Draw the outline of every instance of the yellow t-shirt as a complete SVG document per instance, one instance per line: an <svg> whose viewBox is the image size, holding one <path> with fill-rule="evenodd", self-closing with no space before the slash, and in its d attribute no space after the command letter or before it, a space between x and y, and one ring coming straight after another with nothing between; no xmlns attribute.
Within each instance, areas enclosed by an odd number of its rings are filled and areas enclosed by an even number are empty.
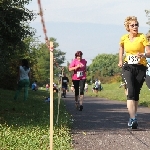
<svg viewBox="0 0 150 150"><path fill-rule="evenodd" d="M149 45L149 43L144 34L140 33L138 33L136 38L131 42L129 38L129 34L126 34L122 36L119 44L123 47L124 47L124 50L126 54L125 59L125 61L127 61L127 57L130 55L136 55L138 53L144 53L145 51L145 46ZM141 58L139 64L144 64L142 65L146 66L147 62L145 58Z"/></svg>

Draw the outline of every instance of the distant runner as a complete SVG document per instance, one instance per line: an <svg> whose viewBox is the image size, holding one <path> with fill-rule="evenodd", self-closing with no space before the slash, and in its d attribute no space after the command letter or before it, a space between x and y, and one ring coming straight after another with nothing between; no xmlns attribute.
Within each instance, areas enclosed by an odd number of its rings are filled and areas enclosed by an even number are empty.
<svg viewBox="0 0 150 150"><path fill-rule="evenodd" d="M72 76L72 80L74 85L75 91L75 102L77 109L79 106L79 110L82 111L83 109L83 104L84 94L84 90L86 79L86 66L87 62L84 58L83 60L82 57L83 53L81 51L77 51L75 54L75 58L71 63L69 67L69 71L74 71L73 75ZM79 95L79 86L80 88L80 98ZM79 105L80 102L80 107Z"/></svg>
<svg viewBox="0 0 150 150"><path fill-rule="evenodd" d="M66 93L68 86L69 80L65 73L64 72L62 79L62 93L63 91L62 95L65 99L66 97Z"/></svg>

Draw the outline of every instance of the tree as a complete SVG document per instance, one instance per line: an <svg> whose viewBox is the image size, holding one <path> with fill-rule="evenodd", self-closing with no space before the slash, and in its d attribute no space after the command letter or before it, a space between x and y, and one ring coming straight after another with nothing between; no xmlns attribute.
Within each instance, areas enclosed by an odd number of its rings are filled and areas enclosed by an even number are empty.
<svg viewBox="0 0 150 150"><path fill-rule="evenodd" d="M99 76L105 76L103 77L109 76L113 76L118 73L120 72L120 70L117 66L118 62L118 54L112 55L114 54L101 54L97 56L93 59L91 66L90 64L89 69L90 70L94 72L95 72L95 78Z"/></svg>
<svg viewBox="0 0 150 150"><path fill-rule="evenodd" d="M33 30L29 27L28 22L34 19L34 14L30 11L25 8L24 5L29 3L29 0L0 0L0 34L0 61L1 65L0 68L1 72L0 81L6 81L1 83L0 87L6 88L10 87L10 89L12 84L13 86L13 81L15 81L15 77L13 76L15 68L14 63L17 65L19 63L18 60L22 54L26 53L25 50L26 44L24 43L24 39L26 39L26 38L34 35L34 30Z"/></svg>
<svg viewBox="0 0 150 150"><path fill-rule="evenodd" d="M145 10L146 14L146 15L148 18L148 22L146 22L149 26L150 24L150 10ZM150 31L149 30L149 32L150 32Z"/></svg>
<svg viewBox="0 0 150 150"><path fill-rule="evenodd" d="M49 82L50 72L50 52L47 47L46 44L42 43L41 43L38 48L37 52L36 52L38 57L37 60L37 71L35 75L35 77L38 81L39 83L44 84L48 82ZM54 52L53 50L54 58L54 75L55 73L57 77L58 75L61 71L60 72L59 66L60 66L64 63L65 57L65 52L60 51L62 50L57 49L59 45L56 41L56 39L54 38L50 38L50 41L52 41L54 45Z"/></svg>

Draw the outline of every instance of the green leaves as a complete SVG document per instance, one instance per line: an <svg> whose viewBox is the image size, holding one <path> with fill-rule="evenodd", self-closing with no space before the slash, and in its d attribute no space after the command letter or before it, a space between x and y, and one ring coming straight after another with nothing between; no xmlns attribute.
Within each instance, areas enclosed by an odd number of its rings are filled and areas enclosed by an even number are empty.
<svg viewBox="0 0 150 150"><path fill-rule="evenodd" d="M150 25L150 10L145 10L146 16L147 18L148 16L148 22L145 23L149 25ZM149 31L150 33L150 30Z"/></svg>
<svg viewBox="0 0 150 150"><path fill-rule="evenodd" d="M35 77L37 78L38 82L42 83L43 84L49 83L50 69L50 52L46 45L47 44L41 43L38 47L36 53L35 51L37 58L37 63L36 68L37 66L38 77L35 73ZM52 37L51 36L50 41L53 41L54 47L54 49L53 54L55 59L54 64L54 74L58 75L60 71L57 67L64 63L65 57L65 53L58 49L57 49L59 45L56 41L56 39Z"/></svg>
<svg viewBox="0 0 150 150"><path fill-rule="evenodd" d="M120 72L120 70L117 65L118 63L118 54L112 55L114 54L101 54L97 56L93 59L91 66L90 64L89 69L89 70L94 72L98 74L97 75L106 77L107 76L113 76L118 73Z"/></svg>

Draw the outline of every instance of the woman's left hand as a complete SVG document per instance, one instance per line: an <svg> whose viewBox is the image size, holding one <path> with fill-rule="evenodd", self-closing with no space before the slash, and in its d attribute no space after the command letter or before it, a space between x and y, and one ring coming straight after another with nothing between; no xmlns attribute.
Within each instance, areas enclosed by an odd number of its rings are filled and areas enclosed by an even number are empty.
<svg viewBox="0 0 150 150"><path fill-rule="evenodd" d="M145 57L145 53L138 53L137 56L138 57L140 58Z"/></svg>

